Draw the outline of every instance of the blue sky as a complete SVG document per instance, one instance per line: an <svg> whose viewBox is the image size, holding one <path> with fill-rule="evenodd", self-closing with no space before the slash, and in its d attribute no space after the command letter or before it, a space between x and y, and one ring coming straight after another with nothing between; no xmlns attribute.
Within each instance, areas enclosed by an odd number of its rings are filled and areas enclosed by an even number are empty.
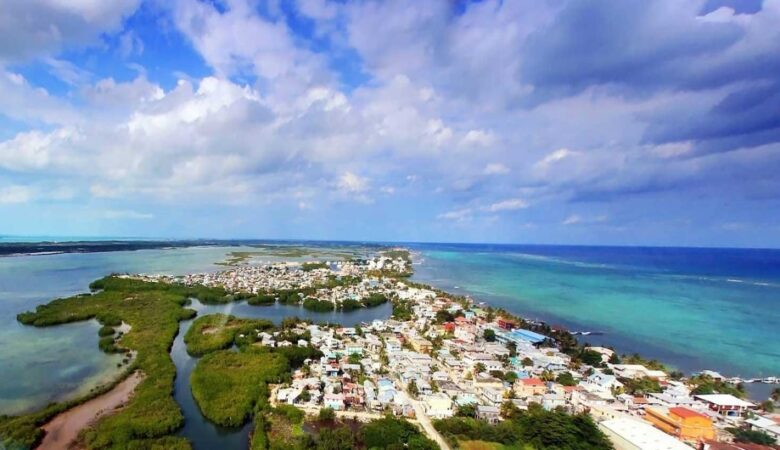
<svg viewBox="0 0 780 450"><path fill-rule="evenodd" d="M548 0L479 1L175 0L6 0L0 10L0 234L177 237L259 238L780 247L780 6L780 0Z"/></svg>

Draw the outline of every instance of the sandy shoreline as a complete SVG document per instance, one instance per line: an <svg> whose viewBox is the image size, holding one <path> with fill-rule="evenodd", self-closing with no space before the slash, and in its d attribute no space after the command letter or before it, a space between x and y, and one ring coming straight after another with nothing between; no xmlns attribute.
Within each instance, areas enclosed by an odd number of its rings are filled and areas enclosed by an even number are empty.
<svg viewBox="0 0 780 450"><path fill-rule="evenodd" d="M41 428L47 433L37 449L42 450L60 450L70 448L75 442L80 431L93 423L98 419L110 413L127 402L132 395L136 387L144 378L143 374L137 371L115 386L112 390L60 414L46 424Z"/></svg>

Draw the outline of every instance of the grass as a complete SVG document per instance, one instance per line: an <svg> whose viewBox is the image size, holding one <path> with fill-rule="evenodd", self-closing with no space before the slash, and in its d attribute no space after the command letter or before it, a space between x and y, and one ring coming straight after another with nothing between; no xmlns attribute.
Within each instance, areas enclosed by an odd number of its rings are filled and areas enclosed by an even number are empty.
<svg viewBox="0 0 780 450"><path fill-rule="evenodd" d="M534 450L533 446L520 444L506 445L494 442L490 442L478 440L467 440L465 441L458 441L458 447L462 450Z"/></svg>
<svg viewBox="0 0 780 450"><path fill-rule="evenodd" d="M92 283L91 288L100 290L92 295L83 294L68 298L55 300L32 311L20 314L17 319L24 324L42 327L86 320L96 319L105 326L115 326L123 321L133 328L116 341L116 348L134 351L138 354L123 376L137 369L147 375L139 385L127 405L115 414L104 417L82 434L84 445L89 449L112 448L190 448L187 440L169 436L183 425L183 416L172 395L176 370L168 352L178 331L179 321L193 316L195 312L185 307L191 295L205 301L224 298L224 291L204 288L193 289L182 286L113 277L107 277ZM77 400L54 404L32 414L0 418L0 443L9 448L33 448L44 436L39 427L61 412L109 390L113 386L109 385ZM103 345L106 350L113 351L113 346Z"/></svg>
<svg viewBox="0 0 780 450"><path fill-rule="evenodd" d="M283 355L266 351L250 350L238 352L223 350L210 353L199 360L191 376L191 387L194 398L204 416L216 424L229 427L236 427L245 423L253 414L258 404L263 404L267 399L267 391L263 385L268 382L276 382L289 374L288 361Z"/></svg>
<svg viewBox="0 0 780 450"><path fill-rule="evenodd" d="M236 337L243 334L256 336L257 332L274 328L273 322L261 319L246 319L224 314L214 314L198 318L189 329L184 338L188 353L193 356L201 356L217 350L227 349L235 343Z"/></svg>

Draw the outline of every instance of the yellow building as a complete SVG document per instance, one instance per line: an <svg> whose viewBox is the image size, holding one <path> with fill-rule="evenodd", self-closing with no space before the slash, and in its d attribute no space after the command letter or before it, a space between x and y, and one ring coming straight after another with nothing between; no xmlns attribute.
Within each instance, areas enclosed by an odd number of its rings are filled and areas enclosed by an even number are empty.
<svg viewBox="0 0 780 450"><path fill-rule="evenodd" d="M682 407L674 407L667 410L652 408L647 408L645 419L663 431L684 440L715 439L715 431L711 419L704 415L695 411Z"/></svg>

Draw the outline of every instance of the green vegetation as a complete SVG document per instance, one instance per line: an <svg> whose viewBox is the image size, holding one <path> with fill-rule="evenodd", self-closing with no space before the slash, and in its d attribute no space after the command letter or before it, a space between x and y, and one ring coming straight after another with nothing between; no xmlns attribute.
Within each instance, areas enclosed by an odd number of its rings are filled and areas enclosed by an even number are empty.
<svg viewBox="0 0 780 450"><path fill-rule="evenodd" d="M763 431L743 429L741 428L731 427L726 430L733 435L736 442L747 443L751 443L770 446L776 444L776 440L771 436Z"/></svg>
<svg viewBox="0 0 780 450"><path fill-rule="evenodd" d="M242 264L250 259L255 256L261 256L265 254L262 252L240 251L234 251L227 254L227 258L223 261L214 263L218 265L229 266L236 266Z"/></svg>
<svg viewBox="0 0 780 450"><path fill-rule="evenodd" d="M413 315L412 305L410 301L404 300L398 300L393 301L392 317L397 320L402 321L412 320L411 319Z"/></svg>
<svg viewBox="0 0 780 450"><path fill-rule="evenodd" d="M378 293L373 293L366 297L361 300L362 304L366 307L373 307L381 305L387 302L388 298L384 294Z"/></svg>
<svg viewBox="0 0 780 450"><path fill-rule="evenodd" d="M303 307L308 310L319 312L329 312L335 310L335 303L325 300L321 300L311 297L307 297L303 303Z"/></svg>
<svg viewBox="0 0 780 450"><path fill-rule="evenodd" d="M567 371L568 372L563 372L558 375L555 381L560 384L564 386L574 386L578 383L577 382L574 378L571 373Z"/></svg>
<svg viewBox="0 0 780 450"><path fill-rule="evenodd" d="M621 378L620 380L624 386L624 391L633 395L642 395L650 393L659 393L663 391L658 380L645 377L639 379L627 378Z"/></svg>
<svg viewBox="0 0 780 450"><path fill-rule="evenodd" d="M17 319L24 324L43 327L92 319L97 319L103 326L117 326L124 322L131 326L131 330L114 342L114 337L106 336L100 345L106 351L126 349L136 352L136 357L125 374L138 369L146 375L127 405L115 414L103 418L82 434L86 448L190 448L186 440L169 436L182 425L183 417L172 396L175 368L170 358L169 349L178 330L179 321L192 316L193 311L185 308L189 297L195 297L204 302L223 300L225 292L218 289L185 287L180 285L148 282L111 276L93 282L90 286L96 292L92 295L82 295L57 300L37 307L35 311L18 314ZM106 388L72 402L54 404L34 414L0 419L0 441L7 447L33 447L43 437L39 427L58 413L97 395Z"/></svg>
<svg viewBox="0 0 780 450"><path fill-rule="evenodd" d="M306 272L311 271L318 269L324 269L328 268L328 265L324 262L306 262L302 264L301 269Z"/></svg>
<svg viewBox="0 0 780 450"><path fill-rule="evenodd" d="M101 337L113 336L115 332L115 330L113 326L105 325L99 329L98 334Z"/></svg>
<svg viewBox="0 0 780 450"><path fill-rule="evenodd" d="M254 412L257 405L265 402L268 394L264 383L271 382L278 382L284 377L289 375L289 368L287 360L283 355L266 351L245 351L237 352L222 350L204 355L198 362L191 376L191 387L194 398L204 416L218 425L234 427L244 424Z"/></svg>
<svg viewBox="0 0 780 450"><path fill-rule="evenodd" d="M269 450L286 450L303 449L307 448L312 440L310 436L304 433L303 429L304 413L296 407L288 405L279 405L268 413L265 417L267 442Z"/></svg>
<svg viewBox="0 0 780 450"><path fill-rule="evenodd" d="M743 399L747 394L744 385L740 384L735 386L731 384L720 381L717 381L706 375L699 375L689 378L689 384L695 387L691 391L692 394L697 395L705 395L718 393L721 394L730 394Z"/></svg>
<svg viewBox="0 0 780 450"><path fill-rule="evenodd" d="M273 328L274 324L270 320L238 318L234 316L221 314L213 314L198 318L191 326L184 338L187 347L187 351L190 355L199 356L218 350L229 348L237 341L237 337L243 334L245 338L249 335L254 336L259 332Z"/></svg>
<svg viewBox="0 0 780 450"><path fill-rule="evenodd" d="M525 445L538 450L593 450L612 449L610 442L600 431L590 417L584 414L571 415L560 409L546 411L538 405L531 405L528 411L521 411L511 406L501 409L508 411L507 420L494 425L468 417L457 417L434 421L435 428L455 447L459 447L459 442L476 440L501 444L510 448L521 448Z"/></svg>
<svg viewBox="0 0 780 450"><path fill-rule="evenodd" d="M434 450L440 448L435 443L423 435L418 428L407 421L403 419L388 416L381 419L375 420L364 425L360 431L360 439L367 449L397 449L399 450L407 448L411 450Z"/></svg>
<svg viewBox="0 0 780 450"><path fill-rule="evenodd" d="M341 310L346 312L362 308L363 304L359 301L351 299L346 299L341 302L340 307Z"/></svg>
<svg viewBox="0 0 780 450"><path fill-rule="evenodd" d="M247 303L254 306L262 306L273 305L276 301L276 297L271 294L262 294L254 296L247 298Z"/></svg>
<svg viewBox="0 0 780 450"><path fill-rule="evenodd" d="M328 407L325 407L320 409L319 414L318 416L320 421L325 422L332 422L334 421L336 417L335 412L332 408Z"/></svg>

